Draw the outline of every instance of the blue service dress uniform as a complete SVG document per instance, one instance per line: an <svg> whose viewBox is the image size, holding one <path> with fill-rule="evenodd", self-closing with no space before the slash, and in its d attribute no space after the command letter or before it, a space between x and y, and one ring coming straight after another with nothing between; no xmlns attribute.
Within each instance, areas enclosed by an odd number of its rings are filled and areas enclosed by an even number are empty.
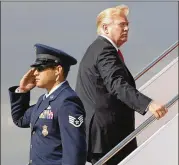
<svg viewBox="0 0 179 165"><path fill-rule="evenodd" d="M30 99L30 92L24 93L15 93L16 86L9 88L10 100L11 104L12 116L13 121L18 127L25 128L31 128L31 141L29 165L85 165L86 161L86 145L85 122L85 111L82 103L79 98L66 81L48 97L44 99L44 95L41 96L36 104L32 106L29 105Z"/></svg>

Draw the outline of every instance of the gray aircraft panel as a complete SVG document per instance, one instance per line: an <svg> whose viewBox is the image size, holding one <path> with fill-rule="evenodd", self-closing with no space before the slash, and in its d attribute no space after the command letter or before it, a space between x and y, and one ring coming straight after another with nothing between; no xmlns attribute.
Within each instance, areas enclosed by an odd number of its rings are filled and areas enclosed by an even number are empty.
<svg viewBox="0 0 179 165"><path fill-rule="evenodd" d="M178 94L178 58L177 58L174 60L168 65L164 68L156 75L139 89L140 91L148 96L149 96L155 100L156 100L161 103L165 104L177 94ZM175 106L171 108L170 109L168 113L165 117L154 123L148 128L141 133L137 138L138 142L138 146L139 145L145 141L147 139L154 133L165 123L169 120L173 118L178 112L178 107L175 107ZM142 123L149 117L152 115L149 111L145 116L139 115L141 114L136 113L136 127L137 127ZM153 82L152 80L153 78Z"/></svg>
<svg viewBox="0 0 179 165"><path fill-rule="evenodd" d="M161 165L159 164L166 165L178 165L178 115L176 115L173 119L161 128L150 138L142 145L137 149L129 156L120 163L118 164L121 165Z"/></svg>

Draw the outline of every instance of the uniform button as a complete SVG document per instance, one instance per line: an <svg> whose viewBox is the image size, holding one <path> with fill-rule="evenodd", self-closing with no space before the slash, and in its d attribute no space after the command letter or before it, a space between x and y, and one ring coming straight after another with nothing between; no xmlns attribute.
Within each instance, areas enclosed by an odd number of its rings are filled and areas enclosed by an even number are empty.
<svg viewBox="0 0 179 165"><path fill-rule="evenodd" d="M31 165L32 161L32 160L30 160L29 162Z"/></svg>
<svg viewBox="0 0 179 165"><path fill-rule="evenodd" d="M29 147L32 148L32 145Z"/></svg>
<svg viewBox="0 0 179 165"><path fill-rule="evenodd" d="M35 131L33 131L32 134L35 134Z"/></svg>

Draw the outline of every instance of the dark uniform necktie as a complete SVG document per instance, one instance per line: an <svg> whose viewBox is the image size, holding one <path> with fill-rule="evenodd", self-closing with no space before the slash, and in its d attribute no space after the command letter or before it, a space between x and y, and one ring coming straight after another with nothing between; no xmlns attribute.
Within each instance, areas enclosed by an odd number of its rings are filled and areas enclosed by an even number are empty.
<svg viewBox="0 0 179 165"><path fill-rule="evenodd" d="M118 54L123 62L124 62L124 58L120 50L118 48Z"/></svg>

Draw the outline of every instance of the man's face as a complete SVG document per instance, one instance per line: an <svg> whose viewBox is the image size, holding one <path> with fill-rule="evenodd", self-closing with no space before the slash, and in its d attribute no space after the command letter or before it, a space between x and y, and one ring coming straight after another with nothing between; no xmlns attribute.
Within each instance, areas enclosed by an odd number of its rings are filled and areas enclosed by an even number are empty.
<svg viewBox="0 0 179 165"><path fill-rule="evenodd" d="M128 28L129 23L126 16L119 16L115 18L114 18L112 23L108 25L108 30L109 34L108 34L109 36L112 40L117 46L120 46L126 42L128 38L128 36L129 26Z"/></svg>
<svg viewBox="0 0 179 165"><path fill-rule="evenodd" d="M44 88L49 89L53 87L56 82L57 76L59 76L58 72L56 68L57 67L51 68L52 67L43 69L37 67L34 73L36 84L36 86L40 88Z"/></svg>

